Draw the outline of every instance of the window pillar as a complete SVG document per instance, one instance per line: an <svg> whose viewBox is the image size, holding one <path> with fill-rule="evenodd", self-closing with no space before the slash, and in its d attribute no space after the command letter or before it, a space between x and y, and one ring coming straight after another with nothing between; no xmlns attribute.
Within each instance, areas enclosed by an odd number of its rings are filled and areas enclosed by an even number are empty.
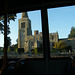
<svg viewBox="0 0 75 75"><path fill-rule="evenodd" d="M41 10L42 22L42 26L43 38L43 45L44 55L44 59L47 60L50 58L50 50L49 37L49 33L48 22L47 9L46 8L42 8Z"/></svg>

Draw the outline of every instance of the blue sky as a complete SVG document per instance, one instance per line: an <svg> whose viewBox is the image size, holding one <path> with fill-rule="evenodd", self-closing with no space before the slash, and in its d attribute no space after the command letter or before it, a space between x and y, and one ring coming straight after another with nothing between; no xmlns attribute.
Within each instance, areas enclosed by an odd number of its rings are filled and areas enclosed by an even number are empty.
<svg viewBox="0 0 75 75"><path fill-rule="evenodd" d="M74 26L75 26L75 6L67 6L69 7L65 7L50 9L48 9L48 16L49 28L49 32L54 32L58 31L59 35L59 38L67 38L69 33L70 33L71 27Z"/></svg>
<svg viewBox="0 0 75 75"><path fill-rule="evenodd" d="M64 7L56 8L48 9L48 19L49 29L49 33L57 32L58 30L59 38L67 38L69 33L70 33L71 27L74 26L75 26L75 6L67 6L69 7ZM33 32L34 34L34 30L39 30L39 32L43 32L42 31L41 23L42 25L41 20L41 11L39 10L37 11L29 11L28 14L29 18L31 21L32 34ZM12 21L10 23L10 27L11 33L7 36L11 36L9 37L13 40L11 40L12 44L16 44L16 40L18 37L18 19L22 18L21 17L21 13L18 13L17 16L16 20L14 21L16 22ZM2 34L0 34L0 35L0 46L3 46L4 40L3 42L4 38Z"/></svg>

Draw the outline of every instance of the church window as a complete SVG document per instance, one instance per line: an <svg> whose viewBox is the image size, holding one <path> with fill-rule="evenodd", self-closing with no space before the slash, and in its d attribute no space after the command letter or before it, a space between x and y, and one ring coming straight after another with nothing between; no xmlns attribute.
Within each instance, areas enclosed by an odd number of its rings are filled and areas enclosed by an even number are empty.
<svg viewBox="0 0 75 75"><path fill-rule="evenodd" d="M52 40L54 40L54 36L52 36Z"/></svg>
<svg viewBox="0 0 75 75"><path fill-rule="evenodd" d="M22 23L21 24L21 28L25 28L25 22L24 22Z"/></svg>

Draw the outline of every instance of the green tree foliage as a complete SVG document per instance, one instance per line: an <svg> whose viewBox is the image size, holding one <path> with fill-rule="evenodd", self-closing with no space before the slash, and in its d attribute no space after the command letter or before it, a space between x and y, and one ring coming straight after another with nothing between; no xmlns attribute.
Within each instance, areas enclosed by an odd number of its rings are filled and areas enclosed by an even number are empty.
<svg viewBox="0 0 75 75"><path fill-rule="evenodd" d="M37 48L34 49L34 54L35 54L39 53L37 52Z"/></svg>
<svg viewBox="0 0 75 75"><path fill-rule="evenodd" d="M55 42L53 48L57 50L61 50L66 49L67 46L65 42L63 41L58 41L60 42Z"/></svg>
<svg viewBox="0 0 75 75"><path fill-rule="evenodd" d="M34 49L31 49L31 53L34 54L35 54L35 53ZM28 52L27 51L27 53L28 53Z"/></svg>
<svg viewBox="0 0 75 75"><path fill-rule="evenodd" d="M8 47L7 52L10 52L10 49Z"/></svg>
<svg viewBox="0 0 75 75"><path fill-rule="evenodd" d="M7 37L7 46L10 46L11 44L11 38L9 37Z"/></svg>
<svg viewBox="0 0 75 75"><path fill-rule="evenodd" d="M17 54L18 50L18 45L16 43L14 46L14 50Z"/></svg>
<svg viewBox="0 0 75 75"><path fill-rule="evenodd" d="M7 35L10 34L10 29L9 25L11 20L15 21L16 17L17 17L16 14L8 14L7 17ZM4 33L4 15L0 16L0 30L3 35Z"/></svg>
<svg viewBox="0 0 75 75"><path fill-rule="evenodd" d="M37 48L35 48L31 50L32 54L38 54L38 52Z"/></svg>
<svg viewBox="0 0 75 75"><path fill-rule="evenodd" d="M14 46L14 49L17 54L18 50L18 39L16 39L16 43L17 42Z"/></svg>
<svg viewBox="0 0 75 75"><path fill-rule="evenodd" d="M72 27L69 35L68 34L68 38L74 38L75 36L75 27Z"/></svg>
<svg viewBox="0 0 75 75"><path fill-rule="evenodd" d="M16 40L16 41L18 45L18 37Z"/></svg>
<svg viewBox="0 0 75 75"><path fill-rule="evenodd" d="M44 51L43 50L42 46L41 46L37 48L35 48L31 50L32 54L40 54Z"/></svg>
<svg viewBox="0 0 75 75"><path fill-rule="evenodd" d="M50 53L57 53L58 51L54 49L55 50L50 50Z"/></svg>
<svg viewBox="0 0 75 75"><path fill-rule="evenodd" d="M43 45L41 43L40 46L37 48L31 49L32 54L39 54L43 53Z"/></svg>

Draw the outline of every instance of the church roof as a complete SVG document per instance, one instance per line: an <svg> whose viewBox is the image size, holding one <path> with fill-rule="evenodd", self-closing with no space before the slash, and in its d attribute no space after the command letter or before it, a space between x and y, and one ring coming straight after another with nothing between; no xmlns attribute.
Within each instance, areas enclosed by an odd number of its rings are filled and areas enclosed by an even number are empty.
<svg viewBox="0 0 75 75"><path fill-rule="evenodd" d="M22 12L22 14L21 18L27 18L28 16L27 12Z"/></svg>

